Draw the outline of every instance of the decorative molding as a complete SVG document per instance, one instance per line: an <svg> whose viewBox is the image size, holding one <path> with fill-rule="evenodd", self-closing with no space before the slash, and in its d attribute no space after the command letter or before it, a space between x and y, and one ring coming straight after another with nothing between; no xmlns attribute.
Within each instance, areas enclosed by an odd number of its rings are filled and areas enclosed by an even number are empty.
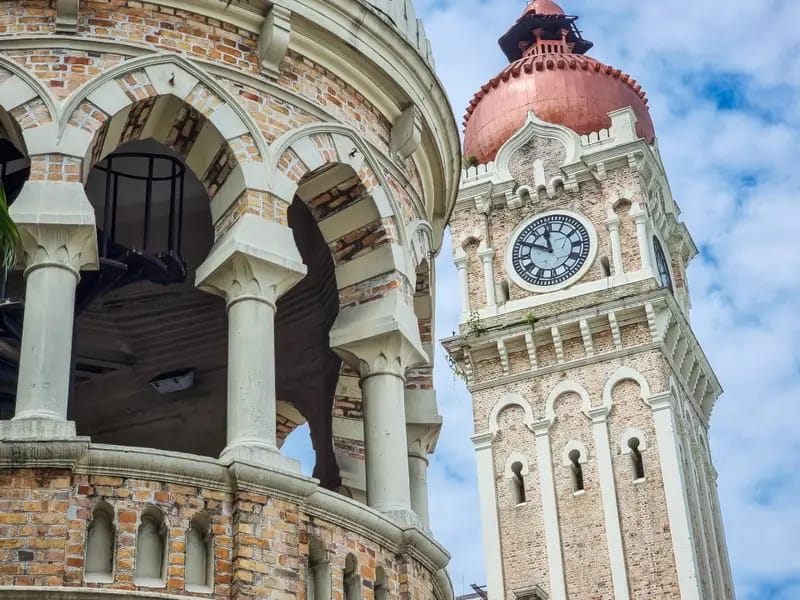
<svg viewBox="0 0 800 600"><path fill-rule="evenodd" d="M56 33L67 34L73 34L77 33L77 25L78 21L80 0L55 0L56 12L55 29Z"/></svg>
<svg viewBox="0 0 800 600"><path fill-rule="evenodd" d="M581 464L587 464L592 457L586 445L582 441L576 440L571 440L563 447L561 454L561 464L565 467L569 467L573 464L570 455L573 451L578 451L580 455L578 462Z"/></svg>
<svg viewBox="0 0 800 600"><path fill-rule="evenodd" d="M274 305L279 297L290 289L306 275L306 268L295 245L293 235L289 228L250 214L244 214L215 245L204 263L197 268L196 285L200 289L226 298L229 304L243 298L257 298Z"/></svg>
<svg viewBox="0 0 800 600"><path fill-rule="evenodd" d="M410 158L417 149L421 146L422 140L422 114L416 106L412 105L404 110L394 123L391 130L390 150L402 160Z"/></svg>
<svg viewBox="0 0 800 600"><path fill-rule="evenodd" d="M259 54L262 66L269 76L276 78L279 74L280 64L287 52L292 34L291 11L281 6L274 4L269 8L262 25L259 41Z"/></svg>
<svg viewBox="0 0 800 600"><path fill-rule="evenodd" d="M73 272L78 277L79 270L96 270L98 266L98 253L94 211L81 184L60 182L28 182L25 185L16 201L8 211L20 230L22 250L21 262L28 269L43 265L62 266ZM51 201L57 197L57 204Z"/></svg>
<svg viewBox="0 0 800 600"><path fill-rule="evenodd" d="M550 421L556 421L555 402L563 395L569 393L576 393L581 399L581 409L587 416L592 407L590 398L586 389L578 382L571 380L563 380L552 389L546 401L546 418Z"/></svg>
<svg viewBox="0 0 800 600"><path fill-rule="evenodd" d="M496 436L500 429L498 418L502 411L512 406L518 406L522 408L524 412L524 423L528 428L532 430L535 422L533 411L530 403L523 398L521 394L515 393L507 393L494 406L491 411L489 418L489 429L492 436Z"/></svg>
<svg viewBox="0 0 800 600"><path fill-rule="evenodd" d="M506 479L510 479L514 477L514 473L512 467L514 463L519 463L522 464L521 475L526 476L530 474L529 461L525 455L519 452L512 452L505 461L505 466L503 470L503 475Z"/></svg>
<svg viewBox="0 0 800 600"><path fill-rule="evenodd" d="M640 388L640 399L648 405L651 397L651 392L649 384L644 376L634 369L625 366L618 369L609 377L604 386L602 397L604 406L610 410L613 405L612 394L615 386L623 381L629 380L638 384Z"/></svg>

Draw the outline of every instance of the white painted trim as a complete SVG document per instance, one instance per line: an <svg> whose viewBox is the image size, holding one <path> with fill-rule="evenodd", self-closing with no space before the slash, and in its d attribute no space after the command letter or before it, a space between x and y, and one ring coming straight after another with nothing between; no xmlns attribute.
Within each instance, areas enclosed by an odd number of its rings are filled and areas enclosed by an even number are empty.
<svg viewBox="0 0 800 600"><path fill-rule="evenodd" d="M603 406L610 410L613 405L612 395L615 387L623 381L630 380L638 384L641 392L640 399L647 403L651 396L651 392L649 384L643 375L631 367L623 366L613 373L606 382L603 392Z"/></svg>
<svg viewBox="0 0 800 600"><path fill-rule="evenodd" d="M548 420L552 422L556 420L555 407L555 403L561 395L571 392L578 394L581 398L582 404L581 409L587 416L591 408L591 401L588 393L584 387L576 381L570 380L564 380L557 384L550 393L546 401L546 410L545 415Z"/></svg>
<svg viewBox="0 0 800 600"><path fill-rule="evenodd" d="M504 583L502 553L495 482L493 452L492 446L493 434L484 434L471 438L475 446L478 480L478 488L481 510L481 519L486 577L489 600L503 600L505 587Z"/></svg>
<svg viewBox="0 0 800 600"><path fill-rule="evenodd" d="M563 300L574 298L588 294L613 289L628 284L646 280L654 277L652 270L628 273L578 284L568 288L547 293L532 295L516 300L510 301L503 305L498 305L494 307L487 307L477 311L481 318L489 318L499 315L522 311Z"/></svg>
<svg viewBox="0 0 800 600"><path fill-rule="evenodd" d="M701 600L696 561L688 517L689 513L687 495L682 477L677 444L673 408L674 399L669 392L649 399L652 408L661 468L675 561L678 577L681 600Z"/></svg>
<svg viewBox="0 0 800 600"><path fill-rule="evenodd" d="M512 452L506 460L503 472L503 476L507 479L512 479L515 475L512 469L512 465L517 462L521 464L522 468L520 472L521 476L526 476L530 474L528 458L523 454L519 452Z"/></svg>
<svg viewBox="0 0 800 600"><path fill-rule="evenodd" d="M506 273L517 286L526 291L543 294L558 291L572 286L584 276L594 264L598 249L598 238L596 230L591 221L579 212L558 209L539 213L525 219L516 226L509 238L505 253L505 265ZM513 247L520 233L530 224L542 218L556 215L564 215L575 219L583 225L589 236L589 252L585 261L577 273L565 281L554 286L542 286L529 283L520 277L513 265Z"/></svg>
<svg viewBox="0 0 800 600"><path fill-rule="evenodd" d="M625 430L619 439L619 449L621 455L631 454L631 449L627 443L633 438L638 439L640 443L639 447L639 451L642 452L646 451L648 447L647 437L643 430L635 427L630 427Z"/></svg>
<svg viewBox="0 0 800 600"><path fill-rule="evenodd" d="M500 429L498 421L498 417L503 410L511 406L520 406L523 410L525 414L523 422L531 429L534 422L533 410L530 404L520 394L514 393L507 393L494 406L491 411L489 419L489 428L492 436L496 436Z"/></svg>
<svg viewBox="0 0 800 600"><path fill-rule="evenodd" d="M587 447L582 441L576 440L571 440L563 447L561 454L561 463L563 467L572 467L572 461L570 458L570 454L574 451L578 451L580 455L578 460L579 464L587 464L591 456L591 455Z"/></svg>
<svg viewBox="0 0 800 600"><path fill-rule="evenodd" d="M619 507L614 476L607 422L608 412L604 410L593 413L597 416L593 420L592 429L594 440L604 517L605 528L615 600L629 600L630 594L628 583L628 576L622 537L619 514Z"/></svg>
<svg viewBox="0 0 800 600"><path fill-rule="evenodd" d="M536 436L537 457L542 503L542 516L543 520L550 578L550 594L551 600L567 600L559 520L557 506L550 440L549 435L550 421L544 421L536 424L534 432Z"/></svg>

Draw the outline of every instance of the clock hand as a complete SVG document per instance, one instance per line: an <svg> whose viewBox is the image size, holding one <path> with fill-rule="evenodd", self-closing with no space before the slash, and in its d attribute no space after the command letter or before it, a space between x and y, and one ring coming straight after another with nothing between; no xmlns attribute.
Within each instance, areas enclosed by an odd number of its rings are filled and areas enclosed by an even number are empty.
<svg viewBox="0 0 800 600"><path fill-rule="evenodd" d="M527 247L544 251L550 253L554 252L553 251L551 247L542 246L538 244L534 243L521 242L523 246Z"/></svg>
<svg viewBox="0 0 800 600"><path fill-rule="evenodd" d="M544 233L544 237L547 244L547 248L550 253L554 252L553 251L553 248L551 240L551 235L549 229L545 229Z"/></svg>

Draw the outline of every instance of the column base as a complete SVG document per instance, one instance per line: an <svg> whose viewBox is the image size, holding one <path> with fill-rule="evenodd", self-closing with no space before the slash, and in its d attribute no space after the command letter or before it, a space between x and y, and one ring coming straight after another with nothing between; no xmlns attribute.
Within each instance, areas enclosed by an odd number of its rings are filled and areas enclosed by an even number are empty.
<svg viewBox="0 0 800 600"><path fill-rule="evenodd" d="M413 510L404 509L402 510L379 511L393 521L398 525L404 529L413 528L423 531L427 531L427 528L424 526L419 517Z"/></svg>
<svg viewBox="0 0 800 600"><path fill-rule="evenodd" d="M229 466L236 462L276 469L294 474L301 474L301 464L299 460L282 455L278 449L272 449L265 447L242 445L236 445L225 448L222 452L219 459L222 464Z"/></svg>
<svg viewBox="0 0 800 600"><path fill-rule="evenodd" d="M19 441L72 440L77 437L75 422L57 419L26 418L7 421L0 421L0 440Z"/></svg>

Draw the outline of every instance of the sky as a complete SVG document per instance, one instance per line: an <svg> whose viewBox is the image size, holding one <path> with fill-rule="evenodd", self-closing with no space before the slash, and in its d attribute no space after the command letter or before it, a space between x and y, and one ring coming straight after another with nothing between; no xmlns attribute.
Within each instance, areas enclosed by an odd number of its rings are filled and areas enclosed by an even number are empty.
<svg viewBox="0 0 800 600"><path fill-rule="evenodd" d="M795 0L695 0L687 7L650 0L563 0L565 12L582 16L579 24L586 38L596 43L589 55L632 74L647 91L660 147L675 198L701 253L689 268L693 327L726 391L712 414L711 441L738 600L797 600L800 596L800 325L800 169L795 162L800 138L800 3ZM430 471L432 525L435 535L452 553L450 571L457 594L484 580L470 397L462 382L451 374L440 348L436 368L437 398L445 424ZM471 95L507 64L495 41L523 11L524 0L415 0L416 8L432 41L439 74L448 91L459 125ZM446 291L459 288L448 239L437 262L437 335L441 339L457 328L459 297Z"/></svg>

